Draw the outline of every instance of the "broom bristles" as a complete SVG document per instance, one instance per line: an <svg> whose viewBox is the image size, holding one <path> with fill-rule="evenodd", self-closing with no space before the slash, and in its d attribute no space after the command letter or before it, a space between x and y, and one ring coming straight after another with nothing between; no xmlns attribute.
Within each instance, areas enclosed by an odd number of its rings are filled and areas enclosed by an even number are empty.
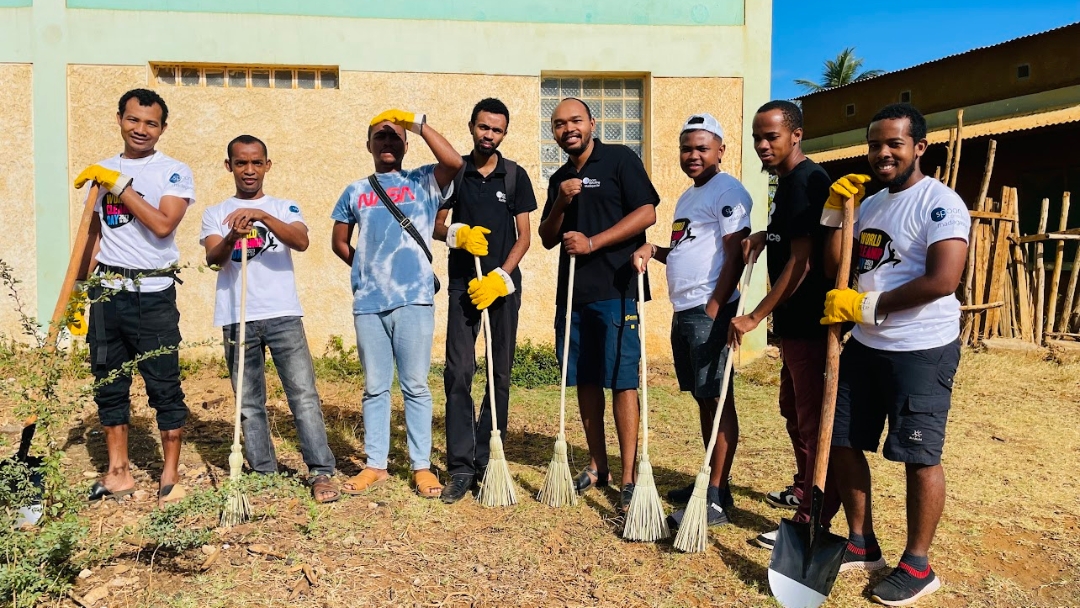
<svg viewBox="0 0 1080 608"><path fill-rule="evenodd" d="M651 542L670 537L670 533L666 520L666 515L655 484L651 464L647 453L643 453L639 461L634 491L630 504L627 510L623 533L623 537L628 540Z"/></svg>
<svg viewBox="0 0 1080 608"><path fill-rule="evenodd" d="M567 455L567 445L564 434L560 433L557 437L555 444L553 457L549 465L543 484L537 497L539 501L549 506L558 508L568 505L573 506L577 504L577 497L569 467Z"/></svg>
<svg viewBox="0 0 1080 608"><path fill-rule="evenodd" d="M691 553L704 552L707 546L707 516L707 493L711 468L705 465L696 476L693 492L688 502L674 542L674 547L682 552Z"/></svg>
<svg viewBox="0 0 1080 608"><path fill-rule="evenodd" d="M500 432L493 429L489 443L489 459L479 494L477 498L482 505L492 507L511 506L517 503L514 487L504 452Z"/></svg>
<svg viewBox="0 0 1080 608"><path fill-rule="evenodd" d="M220 522L220 527L230 527L241 524L250 519L251 513L251 508L249 500L236 483L232 481L232 487L229 493L226 503L221 515Z"/></svg>

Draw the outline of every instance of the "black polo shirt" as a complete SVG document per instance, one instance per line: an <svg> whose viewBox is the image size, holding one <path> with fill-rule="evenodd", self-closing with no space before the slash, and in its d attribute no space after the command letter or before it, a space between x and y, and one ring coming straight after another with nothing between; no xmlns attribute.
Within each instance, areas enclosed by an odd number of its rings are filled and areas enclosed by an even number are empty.
<svg viewBox="0 0 1080 608"><path fill-rule="evenodd" d="M481 268L485 275L503 264L517 239L516 224L516 214L528 213L538 209L530 178L525 169L517 165L514 200L508 200L505 182L507 168L501 155L497 151L498 160L495 168L486 178L478 171L470 154L463 157L465 164L460 190L456 192L442 205L441 209L450 209L452 222L488 228L491 232L487 237L489 254L481 258ZM463 249L450 249L448 264L449 290L467 290L469 280L476 278L473 256ZM517 290L521 290L521 272L516 268L510 273Z"/></svg>
<svg viewBox="0 0 1080 608"><path fill-rule="evenodd" d="M812 249L808 274L793 294L773 310L773 332L781 338L806 339L823 337L828 328L819 323L824 311L825 294L831 287L823 271L823 258L825 230L819 223L824 205L828 198L831 180L825 170L810 159L805 159L788 174L780 178L773 199L766 236L768 269L770 280L773 285L782 273L791 255L791 240L802 237L811 237Z"/></svg>
<svg viewBox="0 0 1080 608"><path fill-rule="evenodd" d="M569 160L550 177L543 219L548 216L557 197L561 183L568 179L577 178L582 180L582 190L567 206L559 235L574 230L590 237L610 228L635 210L646 205L658 206L660 199L637 155L624 145L606 144L594 138L592 151L580 173ZM577 256L573 300L576 305L611 299L637 298L636 274L630 259L633 252L647 241L644 232L623 241L597 250L590 254ZM560 246L557 301L560 305L565 303L570 258ZM646 276L645 298L650 299L649 284Z"/></svg>

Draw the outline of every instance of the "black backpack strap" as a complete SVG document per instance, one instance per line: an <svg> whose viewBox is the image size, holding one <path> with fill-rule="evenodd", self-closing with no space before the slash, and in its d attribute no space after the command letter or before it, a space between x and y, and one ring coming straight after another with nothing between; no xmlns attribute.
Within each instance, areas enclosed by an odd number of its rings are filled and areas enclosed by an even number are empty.
<svg viewBox="0 0 1080 608"><path fill-rule="evenodd" d="M506 170L506 176L504 180L506 189L507 203L512 209L515 201L516 183L518 168L518 164L509 159L503 158L504 165Z"/></svg>
<svg viewBox="0 0 1080 608"><path fill-rule="evenodd" d="M383 203L390 211L405 232L409 234L418 244L425 254L430 263L433 261L433 256L423 238L416 229L410 219L403 214L400 210L392 201L378 181L375 174L368 176L368 181L374 191Z"/></svg>

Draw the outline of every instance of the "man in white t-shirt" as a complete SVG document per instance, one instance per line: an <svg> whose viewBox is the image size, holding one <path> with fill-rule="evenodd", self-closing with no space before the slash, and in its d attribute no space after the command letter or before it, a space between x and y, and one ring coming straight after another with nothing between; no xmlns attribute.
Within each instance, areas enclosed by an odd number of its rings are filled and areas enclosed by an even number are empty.
<svg viewBox="0 0 1080 608"><path fill-rule="evenodd" d="M154 149L167 124L168 110L164 100L151 90L137 89L125 93L119 101L117 120L124 143L123 153L85 168L74 181L77 189L92 180L101 186L88 238L96 253L85 272L95 271L104 277L100 287L92 289L88 340L94 377L100 384L95 391L95 400L105 435L109 459L108 473L92 487L88 499L119 498L135 491L128 455L131 374L121 368L152 351L165 350L139 361L137 367L145 382L149 405L155 409L164 459L159 490L159 503L178 501L185 493L178 476L182 429L188 413L181 386L178 350L181 339L174 283L179 256L174 233L195 197L192 173L188 166ZM103 288L110 293L102 300Z"/></svg>
<svg viewBox="0 0 1080 608"><path fill-rule="evenodd" d="M907 605L937 590L941 583L929 566L928 552L945 503L945 481L941 461L954 375L960 359L959 327L960 305L954 294L965 266L971 216L957 193L921 172L918 161L927 148L925 118L910 104L892 104L879 111L867 128L868 160L875 177L887 187L866 199L856 211L854 266L857 288L828 291L822 324L857 323L841 356L832 449L832 466L850 528L846 562L867 562L867 555L881 555L872 524L870 471L864 452L876 452L886 420L889 426L882 454L886 459L906 464L908 530L906 546L897 568L873 588L872 600L888 605ZM822 214L822 225L837 227L842 220L839 203L845 196L830 197ZM834 193L858 198L862 188L845 177L833 184ZM834 268L844 245L836 230L825 255Z"/></svg>
<svg viewBox="0 0 1080 608"><path fill-rule="evenodd" d="M736 311L739 298L737 284L744 265L740 244L750 231L751 196L737 179L719 169L724 151L723 131L718 121L710 114L697 114L688 119L680 132L680 165L685 174L693 180L693 185L682 194L676 205L669 247L661 247L647 243L634 252L632 259L639 272L644 272L648 261L653 258L666 264L668 289L674 312L671 331L674 364L681 391L690 392L699 406L701 434L706 445L711 437L713 420L722 396L725 401L711 466L710 485L708 489L708 522L710 526L726 524L729 520L726 510L733 506L728 477L738 440L738 422L734 404L733 387L729 385L727 395L721 395L728 326ZM694 490L692 485L667 493L672 502L687 502ZM676 528L681 522L685 511L679 509L669 517L669 523Z"/></svg>
<svg viewBox="0 0 1080 608"><path fill-rule="evenodd" d="M272 474L278 469L266 411L265 350L269 348L294 418L302 456L308 468L308 482L317 503L334 502L341 496L331 480L335 469L335 459L329 447L310 352L302 321L303 314L297 294L291 250L305 251L309 244L308 229L297 203L263 194L264 175L272 166L265 143L250 135L240 135L228 143L225 167L233 174L236 190L233 197L204 211L199 241L206 249L206 263L212 267L219 267L214 324L222 328L226 358L235 392L237 379L243 239L247 242L247 262L244 393L241 397L241 420L246 460L255 473Z"/></svg>

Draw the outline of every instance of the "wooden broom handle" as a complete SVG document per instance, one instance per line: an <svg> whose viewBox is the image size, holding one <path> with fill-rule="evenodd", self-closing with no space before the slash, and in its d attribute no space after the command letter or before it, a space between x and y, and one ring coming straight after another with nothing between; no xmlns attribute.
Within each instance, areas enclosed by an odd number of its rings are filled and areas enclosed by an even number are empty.
<svg viewBox="0 0 1080 608"><path fill-rule="evenodd" d="M826 366L825 382L821 410L817 449L813 474L813 485L820 489L824 489L828 470L829 454L831 443L838 386L839 360L841 347L840 343L842 324L829 325L827 341ZM848 197L843 204L843 215L841 255L835 283L835 289L844 289L850 285L850 270L851 266L854 213L854 200Z"/></svg>
<svg viewBox="0 0 1080 608"><path fill-rule="evenodd" d="M570 344L572 314L573 292L575 277L576 255L569 255L569 262L568 279L566 296L565 329L563 339L563 353L561 375L560 410L560 435L565 435L566 390Z"/></svg>
<svg viewBox="0 0 1080 608"><path fill-rule="evenodd" d="M485 336L485 340L486 361L488 388L487 387L489 407L491 411L492 430L494 432L498 431L494 371L493 353L491 340L492 332L490 321L490 317L487 307L481 311L482 324ZM477 280L482 282L483 276L480 258L474 255L474 263Z"/></svg>
<svg viewBox="0 0 1080 608"><path fill-rule="evenodd" d="M60 324L66 315L67 310L76 281L80 272L85 269L88 257L89 231L99 191L99 185L93 181L89 190L71 253L68 266L48 328L46 344L49 348L55 348L57 338L60 328Z"/></svg>

